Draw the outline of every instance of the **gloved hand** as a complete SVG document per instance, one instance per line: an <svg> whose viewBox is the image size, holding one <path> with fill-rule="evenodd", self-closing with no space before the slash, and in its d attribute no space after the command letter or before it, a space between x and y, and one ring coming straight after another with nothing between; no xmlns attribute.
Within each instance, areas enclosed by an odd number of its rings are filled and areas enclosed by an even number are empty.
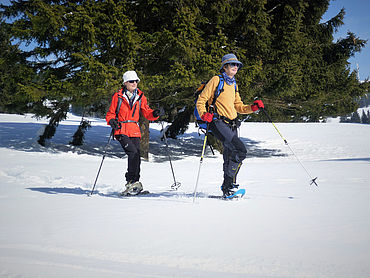
<svg viewBox="0 0 370 278"><path fill-rule="evenodd" d="M209 123L212 122L213 118L213 113L206 112L208 113L203 114L201 117L202 120Z"/></svg>
<svg viewBox="0 0 370 278"><path fill-rule="evenodd" d="M156 117L160 116L161 112L159 109L155 109L152 114L153 114L153 117L157 118Z"/></svg>
<svg viewBox="0 0 370 278"><path fill-rule="evenodd" d="M121 127L119 122L115 119L111 119L110 121L109 119L109 125L115 130L119 130Z"/></svg>
<svg viewBox="0 0 370 278"><path fill-rule="evenodd" d="M264 104L263 104L262 100L255 100L253 105L251 105L252 112L253 110L254 112L257 111L262 108L262 109L264 108Z"/></svg>

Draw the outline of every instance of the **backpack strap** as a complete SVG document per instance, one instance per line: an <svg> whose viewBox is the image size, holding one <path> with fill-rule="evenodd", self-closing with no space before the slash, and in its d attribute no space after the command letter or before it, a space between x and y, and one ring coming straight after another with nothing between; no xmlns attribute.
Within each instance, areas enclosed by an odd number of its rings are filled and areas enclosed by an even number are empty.
<svg viewBox="0 0 370 278"><path fill-rule="evenodd" d="M224 88L224 79L222 75L218 75L219 77L219 83L217 89L215 91L213 100L211 106L210 104L210 108L212 108L217 115L217 109L215 105L217 99L220 94L224 91L223 86Z"/></svg>
<svg viewBox="0 0 370 278"><path fill-rule="evenodd" d="M116 118L118 122L118 114L120 109L121 103L122 105L123 96L118 95L118 99L116 113ZM132 115L133 118L134 116L136 111L137 103L138 102L139 107L139 111L140 111L142 99L143 94L140 94L140 95L135 104L134 109ZM137 121L131 120L128 120L124 121L119 121L119 123L138 123Z"/></svg>
<svg viewBox="0 0 370 278"><path fill-rule="evenodd" d="M122 102L123 98L124 97L120 95L120 91L121 92L123 91L123 87L121 90L117 92L117 98L118 96L117 103L117 104L115 112L116 115L115 120L116 118L117 122L119 122L118 117L118 116ZM112 127L112 135L113 133L114 135L114 130ZM115 140L115 136L113 135L113 140Z"/></svg>
<svg viewBox="0 0 370 278"><path fill-rule="evenodd" d="M121 91L123 94L123 87L118 93L118 97L116 111L116 119L118 122L118 116L120 109L120 108L122 104L123 98L124 97L119 94Z"/></svg>
<svg viewBox="0 0 370 278"><path fill-rule="evenodd" d="M220 79L217 89L216 88L215 93L211 106L209 107L212 107L214 109L214 113L217 114L217 109L215 105L215 103L219 95L224 91L223 86L224 88L224 79L222 75L218 75ZM235 92L236 94L237 90L237 86L236 82L234 82Z"/></svg>

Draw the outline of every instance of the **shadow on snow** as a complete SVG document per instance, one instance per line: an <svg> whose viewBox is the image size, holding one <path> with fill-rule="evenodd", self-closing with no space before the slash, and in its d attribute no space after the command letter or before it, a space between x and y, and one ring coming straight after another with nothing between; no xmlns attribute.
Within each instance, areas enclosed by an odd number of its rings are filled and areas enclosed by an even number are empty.
<svg viewBox="0 0 370 278"><path fill-rule="evenodd" d="M369 157L365 158L367 157L363 158L348 158L332 159L323 160L321 161L326 161L330 162L330 161L334 162L341 161L345 162L360 161L370 162L370 158Z"/></svg>
<svg viewBox="0 0 370 278"><path fill-rule="evenodd" d="M93 195L96 195L104 197L117 198L121 199L134 198L144 198L142 197L149 198L193 198L193 193L187 193L174 190L170 190L159 192L155 192L147 194L136 196L122 196L124 197L118 196L119 192L104 193L97 191L99 190L94 190ZM83 189L79 187L72 188L62 187L32 187L27 189L32 191L39 192L47 194L64 194L83 195L90 196L91 190ZM209 195L201 192L197 192L197 197L201 198L205 198L209 196Z"/></svg>
<svg viewBox="0 0 370 278"><path fill-rule="evenodd" d="M77 127L76 125L59 125L54 136L51 140L47 140L46 147L41 146L37 141L46 124L32 123L8 123L4 122L0 124L0 147L23 151L34 152L49 152L53 153L68 152L100 156L103 155L104 151L109 139L111 129L107 126L93 126L86 132L83 146L73 146L69 144ZM196 156L200 157L204 139L204 135L200 135L196 132L191 132L180 136L176 139L167 138L172 160L178 160L188 156ZM168 160L168 155L165 143L161 138L161 134L159 130L150 128L150 154L152 155L154 162L162 162ZM241 137L248 151L247 157L261 157L284 156L279 150L262 148L258 146L260 142ZM120 158L126 156L120 145L117 141L112 140L107 148L106 156ZM212 155L210 148L207 146L206 156Z"/></svg>

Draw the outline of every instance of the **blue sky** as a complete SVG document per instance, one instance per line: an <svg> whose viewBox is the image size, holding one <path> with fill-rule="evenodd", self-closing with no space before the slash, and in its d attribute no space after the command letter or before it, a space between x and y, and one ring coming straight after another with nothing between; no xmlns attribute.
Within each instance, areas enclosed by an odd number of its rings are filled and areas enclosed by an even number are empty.
<svg viewBox="0 0 370 278"><path fill-rule="evenodd" d="M351 31L358 37L368 41L365 47L361 52L357 54L349 60L352 70L356 69L358 63L360 80L370 79L370 17L369 19L370 4L370 0L331 0L329 8L322 18L322 21L326 21L338 14L341 8L345 8L346 14L344 18L344 25L342 25L334 36L334 40L346 37L347 31Z"/></svg>
<svg viewBox="0 0 370 278"><path fill-rule="evenodd" d="M359 74L360 80L370 79L370 18L368 14L370 10L370 0L331 0L328 11L323 15L322 22L326 21L335 16L343 7L347 11L344 20L344 25L340 27L334 37L335 41L340 38L346 37L347 30L355 33L360 39L368 40L368 42L364 49L349 60L351 69L353 70L357 69L357 64L359 68ZM9 0L0 0L0 3L9 3Z"/></svg>

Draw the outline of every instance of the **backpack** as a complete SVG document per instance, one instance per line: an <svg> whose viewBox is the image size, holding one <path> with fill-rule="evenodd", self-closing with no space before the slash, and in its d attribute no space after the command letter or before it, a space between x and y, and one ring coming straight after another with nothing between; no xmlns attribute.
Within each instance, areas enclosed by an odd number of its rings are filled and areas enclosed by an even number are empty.
<svg viewBox="0 0 370 278"><path fill-rule="evenodd" d="M207 122L203 121L200 116L196 106L197 101L200 94L201 94L209 80L206 82L202 82L198 89L196 90L194 94L195 98L195 104L194 115L196 119L196 123L199 128L203 130L207 130ZM211 105L214 106L216 101L218 97L223 91L224 83L224 79L222 75L220 73L219 78L219 83L214 93L214 97ZM207 101L206 106L207 112L209 108L208 102ZM237 92L237 88L236 83L234 83L235 87L235 92ZM216 112L217 114L217 111L213 111Z"/></svg>

